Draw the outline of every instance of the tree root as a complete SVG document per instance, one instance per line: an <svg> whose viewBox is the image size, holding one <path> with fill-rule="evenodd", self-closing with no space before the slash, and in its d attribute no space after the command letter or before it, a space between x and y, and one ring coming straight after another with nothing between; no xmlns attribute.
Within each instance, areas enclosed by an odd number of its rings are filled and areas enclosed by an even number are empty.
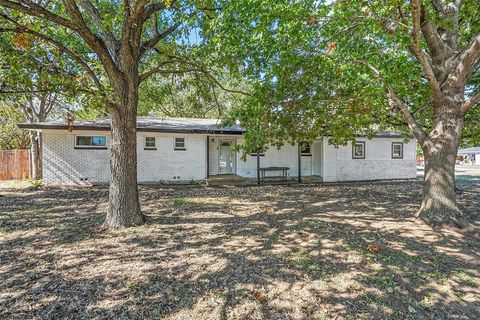
<svg viewBox="0 0 480 320"><path fill-rule="evenodd" d="M102 226L103 229L121 229L130 227L139 226L144 224L146 220L146 216L142 213L140 211L140 213L133 215L127 217L129 217L129 221L124 221L120 219L109 219L107 214L107 217Z"/></svg>
<svg viewBox="0 0 480 320"><path fill-rule="evenodd" d="M435 229L441 229L445 228L452 229L463 232L474 232L478 229L465 218L464 214L461 210L457 209L441 209L437 210L433 209L426 209L422 208L417 212L416 217L417 219L425 223L431 227Z"/></svg>

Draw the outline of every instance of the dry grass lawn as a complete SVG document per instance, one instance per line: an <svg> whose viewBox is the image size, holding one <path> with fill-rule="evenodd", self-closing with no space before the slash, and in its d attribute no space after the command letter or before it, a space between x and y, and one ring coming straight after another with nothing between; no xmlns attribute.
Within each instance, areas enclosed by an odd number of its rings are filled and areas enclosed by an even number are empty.
<svg viewBox="0 0 480 320"><path fill-rule="evenodd" d="M144 226L108 233L100 229L107 203L108 190L103 187L32 190L12 184L0 190L0 319L334 319L480 319L480 240L477 234L464 234L449 230L440 232L415 222L412 216L420 202L421 182L391 182L371 184L266 186L256 187L140 187L141 203L148 220ZM460 205L475 225L480 225L480 180L460 180L459 187L469 190L459 193Z"/></svg>

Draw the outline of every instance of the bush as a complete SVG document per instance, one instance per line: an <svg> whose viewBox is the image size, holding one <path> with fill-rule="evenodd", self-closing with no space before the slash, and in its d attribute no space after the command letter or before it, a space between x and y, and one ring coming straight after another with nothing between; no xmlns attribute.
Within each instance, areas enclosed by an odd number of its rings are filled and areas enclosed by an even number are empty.
<svg viewBox="0 0 480 320"><path fill-rule="evenodd" d="M30 186L33 188L39 188L43 186L44 186L43 181L41 180L31 180L30 182Z"/></svg>

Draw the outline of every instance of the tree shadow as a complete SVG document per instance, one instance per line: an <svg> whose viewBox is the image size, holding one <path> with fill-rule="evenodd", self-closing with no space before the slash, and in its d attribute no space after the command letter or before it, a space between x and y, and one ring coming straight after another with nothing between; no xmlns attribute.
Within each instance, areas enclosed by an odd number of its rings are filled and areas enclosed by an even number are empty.
<svg viewBox="0 0 480 320"><path fill-rule="evenodd" d="M1 214L14 221L6 227L6 236L0 241L1 277L0 291L8 294L0 296L0 318L60 318L73 315L83 318L262 319L339 318L478 318L480 305L478 286L480 280L478 238L451 232L440 233L412 220L421 196L421 183L379 184L269 186L233 188L204 188L141 187L142 208L148 217L146 226L105 233L98 229L99 210L105 204L106 194L103 189L67 190L69 204L77 209L64 211L64 202L53 200L44 207L36 205L46 199L57 199L58 193L41 192L23 200L19 212L11 213L14 201L2 206ZM472 219L478 218L478 197L461 193L461 202L468 205ZM192 201L180 206L171 205L174 198L203 199L201 203ZM31 202L38 217L27 219L31 209ZM380 253L370 252L371 245L378 245ZM88 236L73 237L74 233L83 234L85 229Z"/></svg>

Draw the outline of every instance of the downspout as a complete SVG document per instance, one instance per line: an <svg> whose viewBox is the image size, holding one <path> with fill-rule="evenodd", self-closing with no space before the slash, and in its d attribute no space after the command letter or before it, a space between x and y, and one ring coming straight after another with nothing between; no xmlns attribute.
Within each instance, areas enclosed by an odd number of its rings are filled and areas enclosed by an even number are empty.
<svg viewBox="0 0 480 320"><path fill-rule="evenodd" d="M207 147L206 158L206 177L208 180L209 174L209 137L207 134L206 149Z"/></svg>
<svg viewBox="0 0 480 320"><path fill-rule="evenodd" d="M298 143L298 182L300 183L302 182L301 173L301 145L302 144Z"/></svg>
<svg viewBox="0 0 480 320"><path fill-rule="evenodd" d="M256 153L257 163L257 185L260 185L260 152L258 149Z"/></svg>

